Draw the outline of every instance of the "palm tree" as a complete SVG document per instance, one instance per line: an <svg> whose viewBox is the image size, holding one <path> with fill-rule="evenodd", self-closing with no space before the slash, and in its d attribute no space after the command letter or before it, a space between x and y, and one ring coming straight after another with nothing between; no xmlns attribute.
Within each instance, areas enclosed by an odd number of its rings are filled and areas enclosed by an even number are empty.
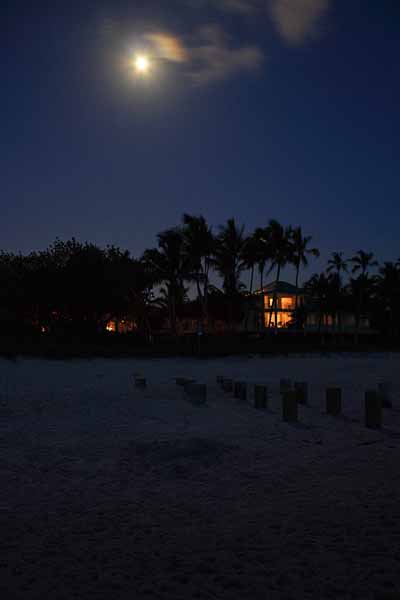
<svg viewBox="0 0 400 600"><path fill-rule="evenodd" d="M270 256L269 232L268 228L257 228L246 240L242 254L242 257L246 268L250 270L250 286L249 290L251 296L253 291L254 273L255 268L257 265L260 276L260 288L263 289L264 285L264 275L266 264ZM250 306L255 307L257 303L255 298L250 298L247 304L247 308L245 322L245 329L247 329Z"/></svg>
<svg viewBox="0 0 400 600"><path fill-rule="evenodd" d="M324 315L330 314L332 310L332 281L323 273L318 275L316 274L304 285L307 295L317 307L318 315L318 333L320 334Z"/></svg>
<svg viewBox="0 0 400 600"><path fill-rule="evenodd" d="M292 254L291 261L295 267L296 271L296 278L295 283L296 287L295 310L298 308L298 302L299 286L298 288L299 276L301 267L307 268L308 264L308 256L311 255L317 258L321 255L317 248L308 248L312 238L311 236L303 236L301 227L296 227L292 232L291 240L292 242Z"/></svg>
<svg viewBox="0 0 400 600"><path fill-rule="evenodd" d="M142 259L146 265L148 270L153 273L154 279L159 283L165 283L170 325L173 335L177 333L176 325L177 323L177 303L184 289L184 280L187 274L187 266L185 261L184 248L184 240L181 228L173 228L158 234L158 249L154 249L146 250Z"/></svg>
<svg viewBox="0 0 400 600"><path fill-rule="evenodd" d="M327 273L329 274L335 272L338 276L341 281L341 273L344 273L348 271L348 260L343 258L343 252L333 252L330 259L328 261Z"/></svg>
<svg viewBox="0 0 400 600"><path fill-rule="evenodd" d="M237 300L242 286L240 279L241 274L245 268L244 254L246 243L246 239L244 231L244 226L237 225L234 218L230 218L225 225L220 227L220 231L215 241L214 254L212 262L216 270L223 279L223 289L228 300L228 322L232 328L233 323L233 314L235 301Z"/></svg>
<svg viewBox="0 0 400 600"><path fill-rule="evenodd" d="M358 343L359 330L361 315L364 309L364 300L365 294L370 283L369 278L369 269L378 265L378 262L374 258L374 254L365 252L363 250L359 250L351 260L353 264L352 273L354 274L358 273L357 279L352 281L352 286L357 299L356 308L356 318L355 339L355 343Z"/></svg>
<svg viewBox="0 0 400 600"><path fill-rule="evenodd" d="M359 250L351 260L354 265L352 269L352 273L358 273L362 276L368 275L368 270L378 265L378 262L374 258L374 254L365 252L363 250Z"/></svg>
<svg viewBox="0 0 400 600"><path fill-rule="evenodd" d="M246 240L242 255L245 267L251 271L250 280L250 293L252 293L253 287L255 266L258 266L258 270L260 275L260 289L263 289L264 285L264 275L267 262L271 257L271 253L268 227L264 228L257 228Z"/></svg>
<svg viewBox="0 0 400 600"><path fill-rule="evenodd" d="M379 270L379 274L375 281L375 286L377 305L377 316L379 322L386 321L385 325L390 336L397 336L399 333L399 319L398 308L400 304L400 261L395 263L391 262L385 262Z"/></svg>
<svg viewBox="0 0 400 600"><path fill-rule="evenodd" d="M348 273L348 260L343 258L343 252L333 252L330 259L328 261L328 265L326 270L332 280L334 289L336 289L337 295L337 304L335 313L337 314L338 320L339 330L342 330L342 317L341 306L343 297L342 278L342 273Z"/></svg>
<svg viewBox="0 0 400 600"><path fill-rule="evenodd" d="M276 267L276 273L275 286L272 303L270 308L269 327L271 326L273 312L275 312L275 330L277 326L277 285L279 281L282 268L290 261L292 254L292 228L288 227L284 228L277 220L270 220L269 225L268 224L270 242L272 267Z"/></svg>
<svg viewBox="0 0 400 600"><path fill-rule="evenodd" d="M244 263L245 268L250 270L250 280L249 293L252 294L254 281L254 272L255 268L258 263L259 256L258 247L258 242L254 235L254 234L247 237L243 250L242 254L242 258Z"/></svg>
<svg viewBox="0 0 400 600"><path fill-rule="evenodd" d="M260 289L263 290L264 286L264 275L265 269L267 262L272 259L271 247L270 230L269 226L262 228L257 228L254 233L254 237L256 242L257 248L257 260L260 277ZM270 272L272 265L271 267L268 272Z"/></svg>
<svg viewBox="0 0 400 600"><path fill-rule="evenodd" d="M208 312L209 273L211 264L211 259L214 248L215 241L211 229L203 216L193 216L185 213L182 218L183 224L182 232L187 266L191 277L195 281L197 290L198 298L201 308L202 320L207 322Z"/></svg>

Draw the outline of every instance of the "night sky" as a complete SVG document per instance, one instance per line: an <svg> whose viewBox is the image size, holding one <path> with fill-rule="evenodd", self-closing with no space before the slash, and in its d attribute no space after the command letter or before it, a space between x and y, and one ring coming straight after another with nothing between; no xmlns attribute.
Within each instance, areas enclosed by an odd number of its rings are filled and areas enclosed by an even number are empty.
<svg viewBox="0 0 400 600"><path fill-rule="evenodd" d="M5 0L1 9L2 82L0 100L2 215L0 222L0 249L27 252L45 247L57 237L118 244L137 255L155 243L156 233L178 223L183 212L203 214L215 227L233 215L249 229L266 224L270 218L302 227L322 251L321 265L332 250L343 250L348 256L360 248L374 251L380 260L399 258L400 180L399 158L400 120L400 2L394 0L81 0L74 2ZM151 62L151 71L144 77L135 73L131 63L136 53L145 53Z"/></svg>

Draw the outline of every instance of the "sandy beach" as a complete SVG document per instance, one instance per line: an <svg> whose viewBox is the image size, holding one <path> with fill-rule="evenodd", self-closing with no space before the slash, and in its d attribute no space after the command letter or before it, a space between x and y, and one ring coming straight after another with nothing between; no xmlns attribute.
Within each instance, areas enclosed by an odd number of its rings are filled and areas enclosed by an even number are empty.
<svg viewBox="0 0 400 600"><path fill-rule="evenodd" d="M400 357L394 354L261 357L208 360L187 359L54 361L27 359L0 362L0 593L5 600L129 598L186 599L388 599L400 598ZM366 429L363 422L364 392L385 380L393 382L393 408L385 410L382 430ZM282 423L279 381L282 376L310 383L309 405L299 407L299 424ZM188 402L173 378L188 375L208 385L208 404L199 407ZM243 403L222 392L215 382L219 374L249 383L249 402ZM336 418L325 415L325 388L331 384L343 387L343 415ZM253 383L266 383L271 393L267 411L256 411L251 402ZM143 391L132 385L132 373L142 373L149 385Z"/></svg>

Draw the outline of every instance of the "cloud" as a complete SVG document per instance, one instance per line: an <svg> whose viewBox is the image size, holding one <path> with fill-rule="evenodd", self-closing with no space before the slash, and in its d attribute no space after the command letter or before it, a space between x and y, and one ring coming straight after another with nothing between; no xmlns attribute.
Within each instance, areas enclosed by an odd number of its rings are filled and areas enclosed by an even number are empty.
<svg viewBox="0 0 400 600"><path fill-rule="evenodd" d="M208 25L201 28L196 35L190 51L192 63L192 67L189 76L193 83L197 86L224 80L240 72L257 71L264 61L264 54L257 46L246 46L234 47L228 35L219 26L213 25Z"/></svg>
<svg viewBox="0 0 400 600"><path fill-rule="evenodd" d="M217 6L223 10L245 14L253 14L259 11L263 3L258 0L215 0Z"/></svg>
<svg viewBox="0 0 400 600"><path fill-rule="evenodd" d="M263 4L266 5L267 0L182 0L189 7L198 9L213 8L225 12L229 12L238 13L244 15L248 14L249 15L259 11Z"/></svg>
<svg viewBox="0 0 400 600"><path fill-rule="evenodd" d="M301 44L317 33L322 19L326 14L330 6L330 0L271 0L270 5L270 13L278 31L286 42L292 45L297 45Z"/></svg>
<svg viewBox="0 0 400 600"><path fill-rule="evenodd" d="M263 53L258 47L249 45L239 46L234 46L231 39L221 27L213 24L202 26L189 36L180 36L163 31L146 33L144 39L152 44L154 54L163 60L175 63L180 63L183 67L183 75L189 79L194 86L201 86L227 79L236 75L241 72L248 72L257 70L261 65L264 59Z"/></svg>
<svg viewBox="0 0 400 600"><path fill-rule="evenodd" d="M263 14L270 17L283 40L290 45L298 45L303 43L317 34L322 20L326 15L329 9L332 0L209 0L208 4L221 11L235 13L245 16L246 15L258 18ZM205 6L206 2L201 3L197 0L197 7Z"/></svg>
<svg viewBox="0 0 400 600"><path fill-rule="evenodd" d="M144 38L150 42L154 46L156 54L161 58L171 62L182 63L189 61L189 54L182 40L180 40L178 36L163 32L153 32L145 35Z"/></svg>

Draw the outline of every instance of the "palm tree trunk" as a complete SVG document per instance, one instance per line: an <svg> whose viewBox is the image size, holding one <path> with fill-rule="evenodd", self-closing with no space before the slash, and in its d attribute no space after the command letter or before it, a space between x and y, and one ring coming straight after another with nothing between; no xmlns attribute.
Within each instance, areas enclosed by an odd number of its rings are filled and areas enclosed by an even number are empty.
<svg viewBox="0 0 400 600"><path fill-rule="evenodd" d="M359 295L356 312L356 319L355 332L354 341L356 345L358 345L359 339L359 334L361 315L363 308L363 289L360 289Z"/></svg>
<svg viewBox="0 0 400 600"><path fill-rule="evenodd" d="M298 288L298 284L300 268L300 264L298 263L297 262L296 269L296 280L295 284L296 288L295 305L295 310L297 310L298 306L298 294L299 296Z"/></svg>
<svg viewBox="0 0 400 600"><path fill-rule="evenodd" d="M174 336L177 334L176 311L176 301L174 292L172 290L173 285L171 285L169 290L168 299L169 308L170 322L171 331Z"/></svg>
<svg viewBox="0 0 400 600"><path fill-rule="evenodd" d="M208 258L207 260L206 258L204 272L205 276L204 285L203 295L204 307L204 317L206 322L208 323L208 298L209 276L209 270L210 266Z"/></svg>
<svg viewBox="0 0 400 600"><path fill-rule="evenodd" d="M275 330L277 326L277 287L279 280L280 276L281 266L282 265L278 264L277 273L275 284L275 288L273 298L270 314L269 327L271 326L273 311L275 314Z"/></svg>
<svg viewBox="0 0 400 600"><path fill-rule="evenodd" d="M269 329L271 327L272 319L276 297L276 288L277 282L279 279L279 270L280 268L278 264L277 271L277 275L275 281L275 290L274 290L272 302L269 308L269 321L268 325Z"/></svg>
<svg viewBox="0 0 400 600"><path fill-rule="evenodd" d="M323 313L321 309L320 308L319 314L318 329L318 333L320 337L320 340L322 346L323 340L323 335L321 329L322 325Z"/></svg>
<svg viewBox="0 0 400 600"><path fill-rule="evenodd" d="M254 270L254 265L252 265L251 272L250 283L250 287L249 292L251 296L253 288ZM249 312L249 308L247 305L246 309L246 313L244 325L245 330L246 332L248 328ZM250 302L252 302L252 299L250 299Z"/></svg>
<svg viewBox="0 0 400 600"><path fill-rule="evenodd" d="M200 307L201 316L200 317L200 322L203 329L205 317L204 311L205 313L204 305L204 301L201 289L200 282L199 274L197 272L196 277L196 283L198 295L198 299Z"/></svg>

